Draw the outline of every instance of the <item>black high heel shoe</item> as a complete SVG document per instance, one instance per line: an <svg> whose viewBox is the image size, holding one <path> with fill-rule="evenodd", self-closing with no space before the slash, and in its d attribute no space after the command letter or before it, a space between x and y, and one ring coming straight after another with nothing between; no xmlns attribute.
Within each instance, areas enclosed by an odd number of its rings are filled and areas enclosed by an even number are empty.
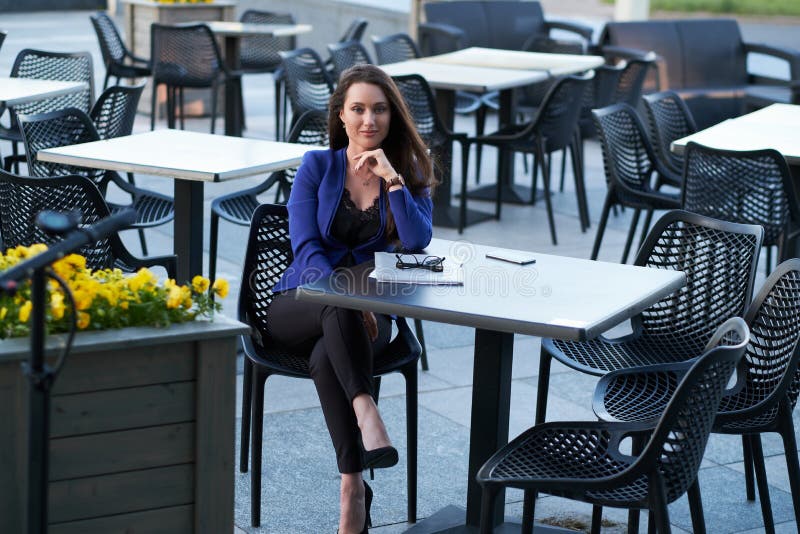
<svg viewBox="0 0 800 534"><path fill-rule="evenodd" d="M371 515L370 511L373 498L373 492L370 486L364 480L365 494L365 511L366 511L364 527L361 534L368 534L369 527L372 527Z"/></svg>
<svg viewBox="0 0 800 534"><path fill-rule="evenodd" d="M399 455L397 449L392 446L382 447L370 450L366 450L360 437L359 438L359 445L361 453L362 467L364 469L387 468L392 467L398 463L399 459Z"/></svg>

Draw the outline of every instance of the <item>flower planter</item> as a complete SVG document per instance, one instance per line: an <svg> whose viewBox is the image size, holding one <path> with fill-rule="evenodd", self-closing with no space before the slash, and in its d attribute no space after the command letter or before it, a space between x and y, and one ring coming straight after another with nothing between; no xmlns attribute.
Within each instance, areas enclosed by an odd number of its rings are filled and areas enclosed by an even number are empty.
<svg viewBox="0 0 800 534"><path fill-rule="evenodd" d="M214 322L192 322L164 328L133 328L76 334L74 347L52 390L48 517L50 534L128 532L193 532L226 533L233 532L236 336L247 331L246 325L218 316ZM0 532L24 532L27 494L27 420L28 384L19 367L29 356L29 339L0 340L0 517ZM61 335L48 337L48 355L52 364L65 338Z"/></svg>

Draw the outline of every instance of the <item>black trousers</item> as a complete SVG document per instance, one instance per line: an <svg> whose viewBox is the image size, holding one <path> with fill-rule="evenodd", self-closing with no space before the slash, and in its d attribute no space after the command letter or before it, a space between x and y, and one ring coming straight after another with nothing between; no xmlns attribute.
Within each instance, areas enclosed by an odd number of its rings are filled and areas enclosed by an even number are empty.
<svg viewBox="0 0 800 534"><path fill-rule="evenodd" d="M320 304L300 301L295 298L295 290L276 295L269 307L267 325L271 337L301 354L308 354L310 373L316 387L327 426L336 452L339 473L356 473L362 471L357 421L352 406L352 400L360 393L373 394L373 354L378 354L388 346L391 334L391 319L384 315L376 315L378 326L378 337L374 342L370 340L362 319L362 312Z"/></svg>

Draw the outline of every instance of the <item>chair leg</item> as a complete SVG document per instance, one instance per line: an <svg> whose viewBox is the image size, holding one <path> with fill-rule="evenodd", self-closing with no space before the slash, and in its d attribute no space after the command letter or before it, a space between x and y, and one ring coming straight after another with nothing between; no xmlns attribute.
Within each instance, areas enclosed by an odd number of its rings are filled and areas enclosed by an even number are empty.
<svg viewBox="0 0 800 534"><path fill-rule="evenodd" d="M178 98L178 104L176 109L176 113L179 113L180 117L180 126L181 130L185 130L185 116L184 93L184 88L180 86L177 90Z"/></svg>
<svg viewBox="0 0 800 534"><path fill-rule="evenodd" d="M622 256L621 263L623 264L627 263L627 261L632 245L633 239L636 229L638 225L638 221L641 213L641 209L635 209L628 233Z"/></svg>
<svg viewBox="0 0 800 534"><path fill-rule="evenodd" d="M422 350L420 358L423 371L428 371L429 367L427 357L427 353L424 336L422 321L418 319L414 319L414 324L416 336L421 346Z"/></svg>
<svg viewBox="0 0 800 534"><path fill-rule="evenodd" d="M274 80L275 92L275 138L277 142L282 140L280 127L281 95L281 83L279 77L275 76Z"/></svg>
<svg viewBox="0 0 800 534"><path fill-rule="evenodd" d="M753 453L751 443L746 435L742 435L743 457L745 474L746 492L746 499L749 501L755 501L755 496L754 465L753 460Z"/></svg>
<svg viewBox="0 0 800 534"><path fill-rule="evenodd" d="M486 109L486 105L481 105L476 111L476 136L481 137L484 133L485 129ZM482 161L482 151L483 145L479 141L476 145L476 175L475 173L476 184L480 183L480 173Z"/></svg>
<svg viewBox="0 0 800 534"><path fill-rule="evenodd" d="M779 414L779 432L782 436L792 497L796 523L800 525L800 461L798 460L797 445L794 427L791 415L791 410L787 415Z"/></svg>
<svg viewBox="0 0 800 534"><path fill-rule="evenodd" d="M139 238L143 256L148 256L148 251L146 243L144 229L140 228L139 227L138 232Z"/></svg>
<svg viewBox="0 0 800 534"><path fill-rule="evenodd" d="M244 365L242 391L241 425L240 456L240 461L239 470L243 473L247 472L249 463L250 428L252 408L251 406L252 392L252 384L253 364L247 356L244 356Z"/></svg>
<svg viewBox="0 0 800 534"><path fill-rule="evenodd" d="M537 400L535 420L535 424L540 424L545 421L546 415L551 363L552 356L543 348L540 349L540 359L539 374L537 390Z"/></svg>
<svg viewBox="0 0 800 534"><path fill-rule="evenodd" d="M492 520L493 518L493 507L495 498L498 490L491 486L483 486L482 491L480 533L483 534L492 534L493 530Z"/></svg>
<svg viewBox="0 0 800 534"><path fill-rule="evenodd" d="M407 438L407 482L408 510L407 521L415 524L417 515L417 495L418 453L418 379L416 362L412 362L403 372L406 383Z"/></svg>
<svg viewBox="0 0 800 534"><path fill-rule="evenodd" d="M652 494L653 510L653 521L651 521L659 534L671 534L671 529L669 519L669 514L667 505L666 490L662 478L657 478L650 483L650 490Z"/></svg>
<svg viewBox="0 0 800 534"><path fill-rule="evenodd" d="M639 530L640 514L640 510L633 508L628 510L628 526L627 530L628 534L637 534ZM640 455L647 441L642 436L636 436L632 438L631 449L631 455L636 456ZM654 524L651 520L649 524Z"/></svg>
<svg viewBox="0 0 800 534"><path fill-rule="evenodd" d="M264 391L267 375L263 370L254 367L252 375L252 397L251 464L251 525L259 528L261 519L261 506L262 450Z"/></svg>
<svg viewBox="0 0 800 534"><path fill-rule="evenodd" d="M692 524L693 530L693 534L705 534L706 531L702 501L699 484L699 478L696 478L693 484L689 488L687 493L689 502Z"/></svg>
<svg viewBox="0 0 800 534"><path fill-rule="evenodd" d="M566 146L562 151L561 158L560 179L559 188L559 192L563 193L564 189L565 177L566 168L567 150Z"/></svg>
<svg viewBox="0 0 800 534"><path fill-rule="evenodd" d="M547 161L545 164L545 149L543 140L539 140L540 159L543 165L542 170L545 202L550 230L552 244L557 246L557 241L554 218L553 210L550 195L550 184L551 174L550 156L547 157Z"/></svg>
<svg viewBox="0 0 800 534"><path fill-rule="evenodd" d="M167 111L167 127L171 129L175 129L175 88L168 85L167 88L167 99L166 103Z"/></svg>
<svg viewBox="0 0 800 534"><path fill-rule="evenodd" d="M765 275L769 276L770 273L772 268L772 246L765 247L766 249L766 254Z"/></svg>
<svg viewBox="0 0 800 534"><path fill-rule="evenodd" d="M210 131L213 135L215 132L216 119L217 111L217 100L218 86L216 82L212 83L211 108L211 129Z"/></svg>
<svg viewBox="0 0 800 534"><path fill-rule="evenodd" d="M209 279L213 282L216 278L217 258L218 236L219 217L216 213L212 211L210 218L209 254Z"/></svg>
<svg viewBox="0 0 800 534"><path fill-rule="evenodd" d="M107 71L104 80L103 86L103 90L104 92L107 88L109 79L110 79L110 74L107 69Z"/></svg>
<svg viewBox="0 0 800 534"><path fill-rule="evenodd" d="M158 84L153 84L151 92L151 118L150 122L151 132L155 127L155 119L157 111L157 100Z"/></svg>
<svg viewBox="0 0 800 534"><path fill-rule="evenodd" d="M584 232L590 227L590 221L585 184L585 180L582 168L581 157L578 146L579 140L577 136L569 148L571 159L575 184L579 215L581 222L581 231Z"/></svg>
<svg viewBox="0 0 800 534"><path fill-rule="evenodd" d="M767 534L774 534L775 530L774 520L772 512L764 460L763 451L760 438L760 434L752 434L748 436L752 446L756 479L764 524L764 528Z"/></svg>
<svg viewBox="0 0 800 534"><path fill-rule="evenodd" d="M601 243L613 201L612 193L610 190L607 194L602 211L597 232L591 254L590 259L596 260L598 256Z"/></svg>
<svg viewBox="0 0 800 534"><path fill-rule="evenodd" d="M527 489L524 492L521 532L523 534L533 534L533 529L535 513L535 505L537 496L537 492L535 490Z"/></svg>
<svg viewBox="0 0 800 534"><path fill-rule="evenodd" d="M603 507L598 505L593 505L592 509L591 530L590 529L591 534L600 534L601 530L602 519L602 515Z"/></svg>
<svg viewBox="0 0 800 534"><path fill-rule="evenodd" d="M637 249L637 253L639 249L640 250L647 236L652 220L654 210L652 208L647 210L643 225L641 230L639 242Z"/></svg>
<svg viewBox="0 0 800 534"><path fill-rule="evenodd" d="M461 234L466 224L466 219L467 185L468 171L469 149L469 143L464 141L461 145L461 162L462 170L460 194L459 205L459 210L458 233Z"/></svg>

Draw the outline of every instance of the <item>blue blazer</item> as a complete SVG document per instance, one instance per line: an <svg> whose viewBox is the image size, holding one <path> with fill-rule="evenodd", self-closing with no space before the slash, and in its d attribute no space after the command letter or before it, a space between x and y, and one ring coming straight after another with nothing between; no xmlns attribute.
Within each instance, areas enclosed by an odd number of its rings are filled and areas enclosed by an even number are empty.
<svg viewBox="0 0 800 534"><path fill-rule="evenodd" d="M288 203L289 229L294 259L274 288L273 292L285 291L330 275L334 269L348 253L352 252L357 264L371 260L375 251L389 251L394 247L385 239L386 205L384 195L388 195L390 208L394 217L401 246L407 250L418 250L428 246L432 236L432 201L429 195L413 196L406 187L388 193L381 189L380 208L381 222L380 231L368 241L351 250L331 236L331 226L343 194L346 174L346 147L335 151L331 150L310 151L306 153L295 177Z"/></svg>

